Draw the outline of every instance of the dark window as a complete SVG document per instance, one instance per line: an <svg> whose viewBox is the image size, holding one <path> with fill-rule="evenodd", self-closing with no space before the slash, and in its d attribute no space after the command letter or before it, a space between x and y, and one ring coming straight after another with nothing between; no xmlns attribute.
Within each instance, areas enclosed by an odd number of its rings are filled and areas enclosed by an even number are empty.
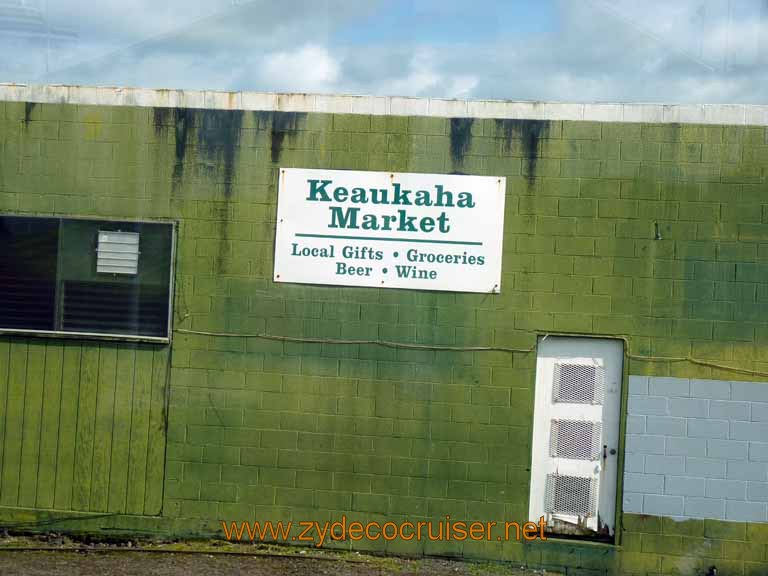
<svg viewBox="0 0 768 576"><path fill-rule="evenodd" d="M35 332L85 333L132 337L169 338L169 322L173 229L172 224L0 216L0 330L17 330Z"/></svg>

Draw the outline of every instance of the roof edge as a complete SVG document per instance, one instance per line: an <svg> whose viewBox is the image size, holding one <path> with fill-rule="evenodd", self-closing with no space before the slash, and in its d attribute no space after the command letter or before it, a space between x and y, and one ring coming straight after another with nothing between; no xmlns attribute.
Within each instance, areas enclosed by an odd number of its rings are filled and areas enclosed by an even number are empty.
<svg viewBox="0 0 768 576"><path fill-rule="evenodd" d="M409 116L456 117L614 122L678 123L768 126L768 105L722 104L580 103L524 101L474 100L388 96L333 95L302 93L237 92L57 85L35 85L0 83L0 101L14 101L116 106L204 108L208 109L332 113Z"/></svg>

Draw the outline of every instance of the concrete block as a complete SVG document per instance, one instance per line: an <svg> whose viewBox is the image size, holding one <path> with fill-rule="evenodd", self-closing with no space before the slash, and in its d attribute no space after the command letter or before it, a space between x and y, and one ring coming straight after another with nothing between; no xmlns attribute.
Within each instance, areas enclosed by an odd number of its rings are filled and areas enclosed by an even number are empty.
<svg viewBox="0 0 768 576"><path fill-rule="evenodd" d="M643 513L643 493L627 492L625 490L622 501L622 510L626 513L634 513L638 514Z"/></svg>
<svg viewBox="0 0 768 576"><path fill-rule="evenodd" d="M658 396L630 396L628 404L628 413L636 415L668 415L668 411L667 398Z"/></svg>
<svg viewBox="0 0 768 576"><path fill-rule="evenodd" d="M706 497L711 498L720 498L728 500L745 500L747 483L742 481L715 479L706 479Z"/></svg>
<svg viewBox="0 0 768 576"><path fill-rule="evenodd" d="M746 460L748 455L748 442L729 440L710 439L706 441L707 443L707 457L725 460Z"/></svg>
<svg viewBox="0 0 768 576"><path fill-rule="evenodd" d="M721 499L714 499L698 497L685 498L684 515L693 518L700 518L721 520L725 518L725 500Z"/></svg>
<svg viewBox="0 0 768 576"><path fill-rule="evenodd" d="M635 376L629 375L629 395L648 395L649 387L649 376Z"/></svg>
<svg viewBox="0 0 768 576"><path fill-rule="evenodd" d="M583 105L583 120L588 121L615 122L622 122L623 112L623 105L619 104L603 103L605 104L593 103L588 103Z"/></svg>
<svg viewBox="0 0 768 576"><path fill-rule="evenodd" d="M680 437L685 435L685 419L662 416L647 416L647 429L654 434L663 435L669 437Z"/></svg>
<svg viewBox="0 0 768 576"><path fill-rule="evenodd" d="M765 522L767 517L768 504L752 502L726 501L726 519L730 521L745 522Z"/></svg>
<svg viewBox="0 0 768 576"><path fill-rule="evenodd" d="M768 481L768 463L744 461L727 461L727 479L755 481Z"/></svg>
<svg viewBox="0 0 768 576"><path fill-rule="evenodd" d="M392 97L390 103L390 112L392 115L407 116L424 116L428 114L428 100L415 98L403 97Z"/></svg>
<svg viewBox="0 0 768 576"><path fill-rule="evenodd" d="M671 456L647 455L645 462L645 472L648 474L664 474L681 475L685 473L684 456Z"/></svg>
<svg viewBox="0 0 768 576"><path fill-rule="evenodd" d="M718 459L691 457L686 457L685 462L685 467L686 475L691 476L697 476L707 478L726 478L726 462Z"/></svg>
<svg viewBox="0 0 768 576"><path fill-rule="evenodd" d="M749 420L750 405L746 402L712 400L710 403L710 417L715 418L729 420Z"/></svg>
<svg viewBox="0 0 768 576"><path fill-rule="evenodd" d="M662 436L628 434L626 437L626 452L629 454L639 453L644 454L652 454L663 455L665 452L665 438Z"/></svg>
<svg viewBox="0 0 768 576"><path fill-rule="evenodd" d="M627 419L627 426L626 430L627 434L642 434L646 432L646 416L630 415Z"/></svg>
<svg viewBox="0 0 768 576"><path fill-rule="evenodd" d="M703 457L707 456L707 440L697 438L671 437L666 439L666 447L665 454L671 456L684 456Z"/></svg>
<svg viewBox="0 0 768 576"><path fill-rule="evenodd" d="M751 442L749 443L748 460L756 462L768 462L768 443L764 443Z"/></svg>
<svg viewBox="0 0 768 576"><path fill-rule="evenodd" d="M706 480L703 478L668 475L665 476L664 495L690 496L705 496L706 492Z"/></svg>
<svg viewBox="0 0 768 576"><path fill-rule="evenodd" d="M709 400L704 399L684 398L671 398L668 403L669 411L669 415L677 417L685 417L704 418L708 417L709 411Z"/></svg>
<svg viewBox="0 0 768 576"><path fill-rule="evenodd" d="M768 422L768 403L750 403L750 409L751 413L750 416L750 420L764 422Z"/></svg>
<svg viewBox="0 0 768 576"><path fill-rule="evenodd" d="M666 377L651 377L649 380L649 395L653 396L676 397L686 397L690 396L690 379Z"/></svg>
<svg viewBox="0 0 768 576"><path fill-rule="evenodd" d="M636 492L646 494L663 494L664 482L664 475L631 473L626 473L624 481L624 489L630 492Z"/></svg>
<svg viewBox="0 0 768 576"><path fill-rule="evenodd" d="M704 123L710 124L733 125L744 125L746 121L747 111L749 107L741 104L704 104Z"/></svg>
<svg viewBox="0 0 768 576"><path fill-rule="evenodd" d="M734 421L730 423L730 438L736 440L742 440L755 441L759 442L768 439L768 422L748 422Z"/></svg>
<svg viewBox="0 0 768 576"><path fill-rule="evenodd" d="M625 458L625 472L634 472L643 473L645 470L645 454L627 454Z"/></svg>
<svg viewBox="0 0 768 576"><path fill-rule="evenodd" d="M746 500L758 502L768 502L768 482L747 482L746 496Z"/></svg>
<svg viewBox="0 0 768 576"><path fill-rule="evenodd" d="M702 380L692 379L691 386L690 397L695 398L715 399L726 400L731 399L731 382L727 381L713 380Z"/></svg>
<svg viewBox="0 0 768 576"><path fill-rule="evenodd" d="M756 382L731 382L732 400L742 400L754 402L768 402L768 383Z"/></svg>
<svg viewBox="0 0 768 576"><path fill-rule="evenodd" d="M682 516L684 509L684 500L682 496L659 495L647 494L643 498L643 508L642 513L657 516Z"/></svg>
<svg viewBox="0 0 768 576"><path fill-rule="evenodd" d="M689 419L687 423L687 436L697 438L728 438L729 428L729 422L725 420L701 419Z"/></svg>

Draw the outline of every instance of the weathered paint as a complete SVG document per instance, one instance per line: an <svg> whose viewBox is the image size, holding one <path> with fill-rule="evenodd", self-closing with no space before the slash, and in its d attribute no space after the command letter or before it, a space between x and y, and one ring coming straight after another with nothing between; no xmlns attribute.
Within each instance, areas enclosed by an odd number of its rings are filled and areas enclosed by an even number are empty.
<svg viewBox="0 0 768 576"><path fill-rule="evenodd" d="M711 364L627 359L628 373L742 380L763 378L719 369L718 363L765 372L768 286L764 257L768 226L764 196L766 127L475 119L465 139L448 118L343 114L203 111L38 104L30 114L22 102L0 102L0 210L10 213L127 218L173 218L180 221L175 303L177 328L323 339L383 340L452 346L505 346L520 352L478 352L216 337L176 332L167 386L164 356L156 349L90 342L6 338L7 352L0 355L0 409L4 413L0 506L6 522L50 521L54 511L102 510L140 514L56 524L58 530L156 531L180 535L217 534L219 519L334 518L343 513L362 519L451 518L521 520L527 510L534 355L525 353L543 332L625 336L630 354L697 358ZM499 296L272 284L271 274L278 164L301 167L504 174L508 180L503 291ZM762 524L696 522L683 525L624 514L619 547L564 543L357 543L381 551L459 555L613 573L671 573L713 561L722 573L763 569L767 534ZM130 434L120 425L109 440L113 456L93 440L126 412L116 409L127 401L127 368L133 357L133 415ZM62 398L58 420L72 432L53 442L54 399ZM63 472L26 483L36 464ZM167 455L164 440L164 394L168 394ZM108 471L126 468L129 480ZM19 505L34 506L40 512L16 510ZM45 122L57 122L55 136Z"/></svg>

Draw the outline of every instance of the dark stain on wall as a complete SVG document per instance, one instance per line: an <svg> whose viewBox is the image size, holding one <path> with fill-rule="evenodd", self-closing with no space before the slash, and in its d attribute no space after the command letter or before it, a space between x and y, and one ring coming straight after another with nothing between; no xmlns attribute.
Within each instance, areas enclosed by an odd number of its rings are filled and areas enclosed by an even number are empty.
<svg viewBox="0 0 768 576"><path fill-rule="evenodd" d="M24 122L25 126L29 124L31 117L32 112L37 105L37 103L31 102L25 102L25 109Z"/></svg>
<svg viewBox="0 0 768 576"><path fill-rule="evenodd" d="M454 165L461 165L467 152L468 152L471 146L472 134L472 127L474 122L474 118L450 118L450 153L452 161Z"/></svg>
<svg viewBox="0 0 768 576"><path fill-rule="evenodd" d="M196 131L199 148L209 161L215 162L218 167L220 162L223 169L224 187L224 193L227 200L231 197L234 174L234 167L236 156L240 141L240 132L243 120L243 110L210 110L206 109L196 111Z"/></svg>
<svg viewBox="0 0 768 576"><path fill-rule="evenodd" d="M496 119L496 128L503 138L503 149L505 153L510 153L512 146L512 140L521 140L523 153L526 164L529 186L535 182L536 165L539 153L539 145L540 139L546 137L550 131L551 122L547 120L509 119Z"/></svg>
<svg viewBox="0 0 768 576"><path fill-rule="evenodd" d="M183 175L189 131L194 121L192 110L185 108L175 108L173 112L175 128L175 159L173 173L173 182L174 192L180 185Z"/></svg>
<svg viewBox="0 0 768 576"><path fill-rule="evenodd" d="M270 151L271 162L275 163L279 162L282 151L284 141L287 135L290 138L295 137L298 131L306 119L308 113L292 112L273 112L257 111L256 114L258 120L259 126L265 125L269 126L271 138Z"/></svg>

